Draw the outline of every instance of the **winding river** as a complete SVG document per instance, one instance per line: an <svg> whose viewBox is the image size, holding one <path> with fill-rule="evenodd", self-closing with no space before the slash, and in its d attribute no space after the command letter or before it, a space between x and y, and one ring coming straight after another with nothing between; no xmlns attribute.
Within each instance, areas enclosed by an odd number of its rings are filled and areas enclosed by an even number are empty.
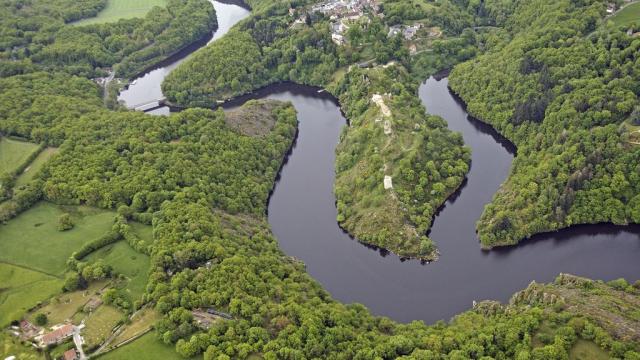
<svg viewBox="0 0 640 360"><path fill-rule="evenodd" d="M442 116L452 130L461 132L467 145L472 148L472 166L463 187L449 199L436 217L430 235L436 241L441 253L439 261L427 265L415 260L405 261L392 254L361 244L342 231L336 223L335 199L333 194L335 150L340 131L347 124L334 98L313 88L291 84L274 85L233 101L224 107L234 107L251 98L270 98L292 102L298 112L299 132L296 142L281 171L268 207L268 220L284 251L306 262L308 272L316 279L339 301L364 303L374 314L384 315L403 322L419 319L431 323L441 319L447 320L455 314L470 308L474 300L493 299L504 301L531 281L548 282L561 272L608 280L621 277L631 280L640 279L640 226L622 227L607 225L580 226L555 233L539 235L516 246L490 251L481 251L475 232L475 224L485 205L508 175L515 148L490 127L468 116L464 108L448 90L447 79L437 80L431 77L420 87L419 95L428 112ZM161 96L160 82L177 63L147 73L121 95L121 99L138 103ZM237 6L214 3L218 12L220 27L213 39L222 35L235 23L248 15L248 11Z"/></svg>

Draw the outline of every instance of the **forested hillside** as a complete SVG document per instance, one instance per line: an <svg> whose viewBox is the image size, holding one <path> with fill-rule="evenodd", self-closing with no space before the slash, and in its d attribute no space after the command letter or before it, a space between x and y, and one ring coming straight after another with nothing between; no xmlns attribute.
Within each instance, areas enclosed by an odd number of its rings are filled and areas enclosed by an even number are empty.
<svg viewBox="0 0 640 360"><path fill-rule="evenodd" d="M598 1L535 1L515 2L513 13L504 24L510 36L483 56L456 67L450 76L450 86L467 102L470 113L494 126L517 146L518 152L510 176L487 207L478 223L478 230L483 247L513 244L536 233L551 231L577 224L607 222L623 224L640 222L640 148L631 138L639 123L640 106L637 99L640 92L639 38L628 35L625 28L621 29L598 25L604 15L606 3Z"/></svg>
<svg viewBox="0 0 640 360"><path fill-rule="evenodd" d="M147 18L76 28L66 22L97 13L105 2L19 1L2 1L2 49L0 80L0 133L59 149L27 183L15 187L15 174L3 175L0 221L4 224L39 202L100 208L117 216L108 235L77 248L64 267L64 292L85 286L104 273L102 266L77 262L101 246L121 237L150 258L149 280L140 299L126 308L152 307L160 316L151 334L186 358L223 359L568 359L586 348L603 356L630 360L640 358L640 284L617 280L607 283L561 274L552 285L533 284L513 297L509 305L482 301L450 321L428 325L418 320L405 325L371 314L363 305L338 303L307 272L303 263L282 253L267 224L265 210L269 193L296 133L296 114L292 104L269 101L251 102L234 111L190 109L168 116L152 116L137 112L106 110L98 86L89 79L106 66L115 66L125 77L208 31L215 25L211 4L204 0L172 0L167 9L154 9ZM603 3L541 0L486 2L445 1L421 14L390 0L386 6L394 13L386 20L375 19L352 35L353 46L339 48L331 41L327 20L321 17L292 30L288 8L304 3L270 0L251 0L255 14L222 40L199 52L171 75L164 86L170 100L187 106L206 105L275 81L289 80L326 86L339 98L351 123L340 138L336 189L341 223L368 241L413 256L432 258L435 248L424 235L436 208L459 186L469 166L469 153L458 134L450 132L441 118L426 115L417 98L414 76L487 52L454 70L452 85L469 102L471 111L497 127L520 147L512 176L485 215L479 229L485 245L508 242L549 226L546 202L572 199L564 213L551 208L563 226L573 219L585 219L589 202L607 209L594 215L633 219L637 198L638 150L629 140L627 126L637 125L637 39L604 29L589 35L604 12ZM450 37L431 43L455 58L427 52L412 61L400 37L387 37L387 26L413 16L430 16ZM194 309L213 308L229 314L205 327L194 318ZM146 241L128 234L130 221L153 226ZM370 223L369 228L359 228L375 214L384 214L388 205L402 217ZM462 29L477 24L505 27L487 35L477 35ZM348 66L368 59L371 49L355 40L375 47L377 67ZM74 225L64 213L58 220L61 234ZM47 249L52 246L48 237L30 239ZM393 187L384 190L384 175L393 177ZM535 204L536 217L524 210L526 202ZM501 205L498 222L486 219ZM397 236L404 226L413 231L408 238ZM530 176L546 180L518 185ZM566 183L575 198L560 194ZM102 299L117 304L109 290ZM21 321L13 311L7 321ZM31 344L17 344L33 352Z"/></svg>
<svg viewBox="0 0 640 360"><path fill-rule="evenodd" d="M352 69L332 90L342 104L342 109L350 120L350 126L343 133L337 150L335 195L337 200L338 220L343 227L361 241L393 251L402 256L433 260L437 258L436 246L425 234L430 227L435 212L451 193L459 187L469 168L470 158L469 149L464 147L460 134L449 131L444 120L435 116L425 116L424 108L415 95L418 86L404 67L397 65L371 70ZM391 180L392 188L384 188L385 177ZM377 98L379 103L365 101Z"/></svg>
<svg viewBox="0 0 640 360"><path fill-rule="evenodd" d="M96 15L106 4L106 0L89 0L79 1L56 0L51 2L10 0L0 3L0 11L3 15L0 21L0 75L8 76L37 71L60 71L88 77L104 74L104 69L114 67L117 76L128 78L211 33L217 26L214 8L209 1L170 0L166 8L155 7L142 19L121 20L115 23L81 26L74 26L67 23L78 19Z"/></svg>
<svg viewBox="0 0 640 360"><path fill-rule="evenodd" d="M325 87L338 98L350 122L338 148L336 191L340 224L360 241L390 250L402 256L434 260L437 256L435 244L424 235L430 227L435 212L451 193L459 187L468 169L469 155L459 136L452 133L441 119L427 116L417 96L418 83L409 73L427 74L472 56L477 39L473 32L434 43L440 53L411 58L400 37L387 37L388 28L385 22L394 23L393 19L374 17L356 22L349 31L350 45L338 47L331 39L329 20L323 14L307 12L307 1L293 4L295 13L306 14L305 24L295 23L295 16L290 16L288 2L254 1L254 15L239 25L221 40L199 51L166 78L162 86L168 100L182 106L208 106L275 82L288 81ZM457 20L457 14L467 11L453 3L446 2L417 17L427 24L444 26L452 35L460 34L463 28L474 23L471 14ZM391 113L385 115L373 100L374 95L385 96ZM384 64L373 69L359 69L358 62ZM384 189L383 182L384 176L391 176L394 189ZM389 2L385 7L403 14L402 5Z"/></svg>

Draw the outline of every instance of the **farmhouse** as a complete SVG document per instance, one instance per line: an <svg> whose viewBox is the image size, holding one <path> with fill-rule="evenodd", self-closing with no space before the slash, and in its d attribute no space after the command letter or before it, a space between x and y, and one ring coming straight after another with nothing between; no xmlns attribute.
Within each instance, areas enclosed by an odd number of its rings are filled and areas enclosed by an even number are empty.
<svg viewBox="0 0 640 360"><path fill-rule="evenodd" d="M72 336L74 331L74 326L71 324L65 324L50 332L42 336L39 343L43 346L49 346L47 345L57 344L66 339Z"/></svg>
<svg viewBox="0 0 640 360"><path fill-rule="evenodd" d="M64 351L63 358L65 360L76 360L78 359L78 355L75 348L68 350L65 353Z"/></svg>
<svg viewBox="0 0 640 360"><path fill-rule="evenodd" d="M20 320L20 328L22 335L23 339L30 339L35 337L39 334L40 334L42 329L36 326L30 322L26 320L22 320L21 322Z"/></svg>

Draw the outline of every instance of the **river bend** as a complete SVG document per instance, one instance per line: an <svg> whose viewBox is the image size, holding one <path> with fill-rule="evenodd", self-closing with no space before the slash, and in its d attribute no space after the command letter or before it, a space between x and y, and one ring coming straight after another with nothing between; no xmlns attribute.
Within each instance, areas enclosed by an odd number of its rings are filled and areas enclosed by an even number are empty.
<svg viewBox="0 0 640 360"><path fill-rule="evenodd" d="M363 245L344 233L336 222L335 198L333 194L335 151L340 132L346 123L335 100L329 95L314 88L290 84L274 85L233 101L224 107L236 106L251 98L269 98L292 102L298 112L299 133L294 146L281 171L268 205L268 220L284 252L305 261L309 273L339 301L364 303L374 314L384 315L403 322L419 319L432 323L470 308L474 300L493 299L504 301L531 281L548 282L561 272L607 280L622 277L632 280L640 278L640 226L620 227L605 225L581 226L550 234L539 235L514 247L489 251L481 251L475 232L475 224L485 205L508 175L515 149L489 126L469 117L464 108L448 90L447 79L437 80L431 77L419 88L419 96L429 113L442 116L452 130L461 132L467 145L473 150L471 168L463 187L449 199L436 217L430 235L442 252L439 261L427 265L415 260L406 261L388 252ZM184 57L169 65L156 69L142 76L119 97L131 105L163 97L159 86L165 76L182 61ZM250 13L240 6L213 2L218 14L219 30L213 36L211 41L218 38ZM156 113L167 114L166 108Z"/></svg>

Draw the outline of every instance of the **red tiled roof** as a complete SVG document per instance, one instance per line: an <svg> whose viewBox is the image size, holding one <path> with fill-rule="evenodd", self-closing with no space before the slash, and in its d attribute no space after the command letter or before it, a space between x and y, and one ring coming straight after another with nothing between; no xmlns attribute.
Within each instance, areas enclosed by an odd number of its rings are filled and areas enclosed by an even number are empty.
<svg viewBox="0 0 640 360"><path fill-rule="evenodd" d="M75 348L74 348L64 352L63 356L64 360L73 360L77 359L77 356Z"/></svg>
<svg viewBox="0 0 640 360"><path fill-rule="evenodd" d="M43 336L42 341L45 345L52 344L56 343L72 335L73 333L73 325L67 324Z"/></svg>

